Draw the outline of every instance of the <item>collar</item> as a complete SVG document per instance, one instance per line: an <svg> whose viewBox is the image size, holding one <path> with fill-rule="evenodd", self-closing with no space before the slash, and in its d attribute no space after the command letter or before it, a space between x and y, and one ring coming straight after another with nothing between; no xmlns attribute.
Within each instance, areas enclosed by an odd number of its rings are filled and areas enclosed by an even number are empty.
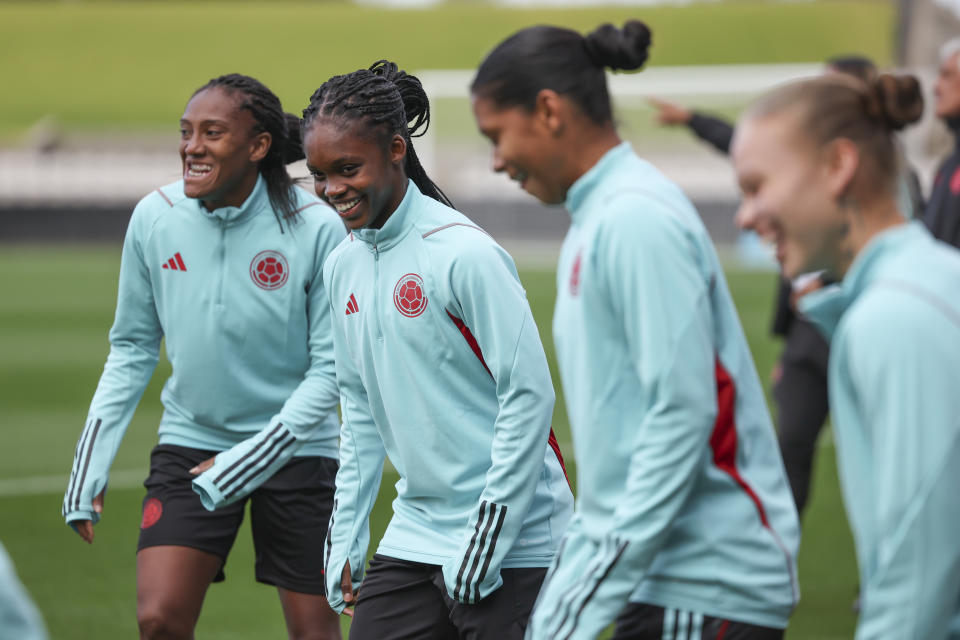
<svg viewBox="0 0 960 640"><path fill-rule="evenodd" d="M257 180L251 193L239 207L230 206L217 208L213 211L207 210L198 199L191 199L199 212L203 217L213 222L228 226L239 224L251 218L264 209L270 209L270 203L265 181L262 175L258 173Z"/></svg>
<svg viewBox="0 0 960 640"><path fill-rule="evenodd" d="M585 217L590 208L587 204L591 195L596 192L606 176L624 159L634 152L629 142L624 141L609 150L599 159L597 163L575 181L568 191L564 205L569 212L574 223L582 221Z"/></svg>
<svg viewBox="0 0 960 640"><path fill-rule="evenodd" d="M355 237L367 244L371 250L382 251L388 249L397 244L413 228L416 217L416 201L424 197L414 182L408 179L406 192L401 202L380 229L364 228L353 231Z"/></svg>
<svg viewBox="0 0 960 640"><path fill-rule="evenodd" d="M880 233L870 240L855 258L841 282L809 294L800 299L799 304L801 312L818 327L828 339L833 335L842 316L875 279L880 271L884 256L904 245L929 237L929 233L920 221L914 221L895 226Z"/></svg>

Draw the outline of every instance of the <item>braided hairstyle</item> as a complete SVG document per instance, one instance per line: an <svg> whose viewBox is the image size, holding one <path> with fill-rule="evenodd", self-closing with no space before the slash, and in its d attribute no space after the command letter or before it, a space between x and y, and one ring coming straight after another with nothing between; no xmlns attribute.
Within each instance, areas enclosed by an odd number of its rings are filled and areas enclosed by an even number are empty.
<svg viewBox="0 0 960 640"><path fill-rule="evenodd" d="M606 23L585 36L573 30L552 26L535 26L521 30L502 42L488 54L481 64L471 85L472 94L489 100L501 108L519 107L533 112L539 92L548 88L572 100L593 123L602 126L613 121L612 109L604 69L619 70L638 70L646 63L652 35L646 24L638 20L628 20L621 29Z"/></svg>
<svg viewBox="0 0 960 640"><path fill-rule="evenodd" d="M395 63L380 59L367 69L361 69L348 74L335 76L323 83L312 95L309 106L303 111L302 130L306 131L319 117L349 120L364 120L380 134L385 144L395 135L403 136L407 148L404 167L407 177L413 180L421 192L452 208L450 200L427 175L416 154L410 138L422 136L429 126L430 116L429 101L419 79L399 69Z"/></svg>
<svg viewBox="0 0 960 640"><path fill-rule="evenodd" d="M269 199L282 231L283 227L282 221L297 217L296 197L293 191L294 181L286 169L287 164L304 158L300 136L299 118L283 111L279 98L261 82L249 76L234 73L214 78L194 92L194 96L207 89L218 88L241 97L239 108L250 112L255 122L255 133L269 133L273 140L266 155L258 164L258 169L265 181Z"/></svg>

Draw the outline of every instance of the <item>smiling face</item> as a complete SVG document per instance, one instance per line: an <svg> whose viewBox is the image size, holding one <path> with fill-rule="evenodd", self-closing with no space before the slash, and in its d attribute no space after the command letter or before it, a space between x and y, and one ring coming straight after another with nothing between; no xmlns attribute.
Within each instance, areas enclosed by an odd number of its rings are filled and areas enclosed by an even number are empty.
<svg viewBox="0 0 960 640"><path fill-rule="evenodd" d="M398 206L404 197L407 181L404 169L406 144L402 136L394 135L385 141L361 121L347 121L331 119L320 116L309 125L303 135L303 145L308 167L313 177L316 194L335 209L349 229L380 228Z"/></svg>
<svg viewBox="0 0 960 640"><path fill-rule="evenodd" d="M202 201L205 207L210 210L225 206L240 206L252 191L257 179L258 163L266 155L271 143L271 134L255 132L256 121L248 110L239 108L240 97L215 86L199 92L190 100L180 121L181 137L179 149L182 162L185 195Z"/></svg>
<svg viewBox="0 0 960 640"><path fill-rule="evenodd" d="M797 134L797 116L789 112L776 115L747 119L738 124L732 147L732 159L743 196L741 206L736 215L737 224L742 228L753 230L776 247L776 255L785 276L792 279L801 274L825 269L840 277L849 257L849 216L837 203L837 195L843 191L838 185L845 179L812 144L802 141Z"/></svg>
<svg viewBox="0 0 960 640"><path fill-rule="evenodd" d="M523 189L543 202L549 204L558 204L564 201L571 182L564 164L564 148L559 143L555 125L551 126L551 115L545 115L539 110L530 111L520 107L499 107L493 100L475 94L472 99L473 112L479 130L493 145L493 171L507 173L510 179L517 181Z"/></svg>
<svg viewBox="0 0 960 640"><path fill-rule="evenodd" d="M960 117L960 53L956 53L947 57L940 66L937 80L935 86L935 112L937 117L944 118L955 118Z"/></svg>

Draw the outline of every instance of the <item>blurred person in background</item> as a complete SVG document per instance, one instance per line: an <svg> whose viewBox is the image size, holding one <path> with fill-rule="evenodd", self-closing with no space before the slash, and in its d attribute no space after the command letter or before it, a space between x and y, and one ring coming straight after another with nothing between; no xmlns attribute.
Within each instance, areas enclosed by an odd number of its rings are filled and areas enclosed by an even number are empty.
<svg viewBox="0 0 960 640"><path fill-rule="evenodd" d="M919 83L911 76L882 75L869 85L836 75L792 83L763 96L742 116L732 146L732 156L743 199L736 222L773 243L786 277L823 270L838 277L840 284L802 297L800 310L832 339L828 379L841 484L857 552L861 590L861 612L856 634L858 640L897 638L931 640L959 637L949 629L960 620L960 502L956 496L960 481L960 398L955 383L960 364L960 253L936 241L919 221L908 222L898 202L900 167L894 132L919 119L923 106Z"/></svg>
<svg viewBox="0 0 960 640"><path fill-rule="evenodd" d="M355 640L442 638L519 640L573 508L573 498L550 424L555 396L542 343L512 258L488 235L455 209L425 172L410 141L429 127L429 101L419 80L384 59L367 68L331 78L314 93L303 115L303 145L317 194L335 208L351 232L324 264L324 283L334 310L333 336L343 416L334 510L326 543L326 585L332 607L354 617L349 636ZM391 519L366 572L370 512L376 500L386 456L399 474Z"/></svg>
<svg viewBox="0 0 960 640"><path fill-rule="evenodd" d="M493 145L493 170L505 173L543 203L564 205L573 219L559 259L553 333L574 441L578 473L578 507L541 593L528 629L528 638L593 638L616 619L615 638L781 638L798 596L795 561L799 540L798 519L757 374L716 253L696 210L678 187L635 153L617 134L604 69L637 70L646 62L652 35L644 23L631 19L621 29L607 23L585 36L568 29L542 25L522 30L499 44L483 61L470 87L478 129Z"/></svg>
<svg viewBox="0 0 960 640"><path fill-rule="evenodd" d="M936 238L956 247L960 247L960 37L948 41L941 49L940 55L941 62L935 88L935 115L942 119L954 137L955 143L954 150L941 164L937 171L929 201L923 216L924 222Z"/></svg>
<svg viewBox="0 0 960 640"><path fill-rule="evenodd" d="M158 360L162 339L173 369L160 397L164 406L157 445L151 453L137 554L137 618L142 638L192 638L208 585L224 579L224 566L250 499L257 581L277 587L290 639L340 638L339 620L324 598L322 545L333 501L339 426L329 309L321 277L322 263L346 233L338 217L314 196L294 186L285 164L302 157L298 118L284 114L278 97L250 76L233 74L214 78L192 95L180 120L183 180L160 188L141 200L131 216L122 254L116 315L110 334L111 349L77 447L62 510L67 523L89 544L94 540L94 525L102 515L109 468Z"/></svg>
<svg viewBox="0 0 960 640"><path fill-rule="evenodd" d="M0 544L0 640L47 640L48 636L41 615L17 576L13 563L2 544Z"/></svg>
<svg viewBox="0 0 960 640"><path fill-rule="evenodd" d="M773 374L773 397L776 404L778 439L797 509L802 516L808 501L817 440L829 413L827 374L829 351L827 342L811 323L797 313L796 303L800 297L831 282L829 275L804 273L793 280L780 276L771 329L773 334L784 339L783 348ZM686 125L699 138L725 154L729 153L735 126L725 120L654 98L651 103L657 111L657 122L669 126ZM870 83L877 75L877 68L870 59L856 55L845 55L826 60L824 74L845 74ZM910 170L905 184L913 213L922 211L922 198L916 173Z"/></svg>

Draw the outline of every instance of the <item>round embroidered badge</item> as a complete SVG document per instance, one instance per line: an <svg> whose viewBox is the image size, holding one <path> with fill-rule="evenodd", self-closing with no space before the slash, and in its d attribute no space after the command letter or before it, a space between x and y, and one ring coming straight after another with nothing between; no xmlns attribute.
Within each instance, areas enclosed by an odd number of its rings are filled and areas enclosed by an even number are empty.
<svg viewBox="0 0 960 640"><path fill-rule="evenodd" d="M401 314L407 317L416 317L420 315L425 311L428 301L423 289L423 280L418 274L410 273L401 277L395 287L394 294L394 298L395 306Z"/></svg>
<svg viewBox="0 0 960 640"><path fill-rule="evenodd" d="M288 279L289 269L287 261L283 255L277 251L267 250L259 252L253 259L250 266L250 275L256 285L267 290L277 289L283 286Z"/></svg>
<svg viewBox="0 0 960 640"><path fill-rule="evenodd" d="M144 503L142 520L141 525L141 529L146 529L154 525L161 518L163 509L161 501L156 498L148 498Z"/></svg>

